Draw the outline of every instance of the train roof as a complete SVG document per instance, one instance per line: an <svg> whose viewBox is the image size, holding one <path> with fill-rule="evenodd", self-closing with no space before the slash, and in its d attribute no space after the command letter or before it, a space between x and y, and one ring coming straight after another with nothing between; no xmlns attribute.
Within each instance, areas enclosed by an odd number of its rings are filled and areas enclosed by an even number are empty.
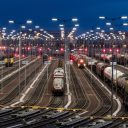
<svg viewBox="0 0 128 128"><path fill-rule="evenodd" d="M97 63L97 67L101 68L101 67L109 65L107 64L102 62L98 62L100 63Z"/></svg>
<svg viewBox="0 0 128 128"><path fill-rule="evenodd" d="M90 58L89 57L88 62L98 62L96 59Z"/></svg>
<svg viewBox="0 0 128 128"><path fill-rule="evenodd" d="M126 55L122 54L117 54L117 57L124 57Z"/></svg>
<svg viewBox="0 0 128 128"><path fill-rule="evenodd" d="M56 72L63 72L64 74L64 69L62 68L57 68L54 70L54 74Z"/></svg>
<svg viewBox="0 0 128 128"><path fill-rule="evenodd" d="M60 88L58 89L63 88L64 84L64 83L63 79L59 78L55 78L53 82L53 85L55 89L57 89Z"/></svg>
<svg viewBox="0 0 128 128"><path fill-rule="evenodd" d="M55 78L53 82L54 83L59 83L63 82L63 79L61 78Z"/></svg>
<svg viewBox="0 0 128 128"><path fill-rule="evenodd" d="M90 58L92 59L88 60L87 64L88 62L88 65L95 65L97 62L97 60L95 59Z"/></svg>
<svg viewBox="0 0 128 128"><path fill-rule="evenodd" d="M116 78L117 76L117 78L123 75L124 75L124 73L118 70L114 69L113 70L113 77ZM104 71L104 73L109 75L112 76L112 67L106 67Z"/></svg>
<svg viewBox="0 0 128 128"><path fill-rule="evenodd" d="M104 65L106 64L102 62L99 62L98 64L97 62L97 66Z"/></svg>
<svg viewBox="0 0 128 128"><path fill-rule="evenodd" d="M62 68L57 68L54 70L53 77L56 78L63 78L64 76L64 69Z"/></svg>
<svg viewBox="0 0 128 128"><path fill-rule="evenodd" d="M107 56L107 54L101 54L101 57Z"/></svg>

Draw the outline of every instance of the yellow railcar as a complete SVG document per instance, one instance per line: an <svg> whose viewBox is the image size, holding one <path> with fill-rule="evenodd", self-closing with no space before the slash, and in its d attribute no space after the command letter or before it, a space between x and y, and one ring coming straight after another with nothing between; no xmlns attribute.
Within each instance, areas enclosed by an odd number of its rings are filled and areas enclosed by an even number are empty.
<svg viewBox="0 0 128 128"><path fill-rule="evenodd" d="M4 62L4 63L6 67L9 67L13 66L14 62L14 57L9 58L5 57Z"/></svg>

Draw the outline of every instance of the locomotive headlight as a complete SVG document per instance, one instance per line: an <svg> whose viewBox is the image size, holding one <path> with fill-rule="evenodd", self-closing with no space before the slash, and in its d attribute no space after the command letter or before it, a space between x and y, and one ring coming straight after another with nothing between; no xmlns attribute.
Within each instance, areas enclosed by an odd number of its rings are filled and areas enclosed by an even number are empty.
<svg viewBox="0 0 128 128"><path fill-rule="evenodd" d="M85 61L82 59L81 58L80 63L83 63Z"/></svg>

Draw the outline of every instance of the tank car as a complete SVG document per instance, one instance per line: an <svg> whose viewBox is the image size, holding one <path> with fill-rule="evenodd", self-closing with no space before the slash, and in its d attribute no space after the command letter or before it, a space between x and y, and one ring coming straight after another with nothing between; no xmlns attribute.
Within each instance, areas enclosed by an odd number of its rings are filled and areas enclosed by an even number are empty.
<svg viewBox="0 0 128 128"><path fill-rule="evenodd" d="M117 79L117 84L118 88L121 92L123 96L123 104L124 104L126 109L128 110L128 75L126 74L125 74L121 76Z"/></svg>
<svg viewBox="0 0 128 128"><path fill-rule="evenodd" d="M105 62L107 54L101 54L101 60L104 60Z"/></svg>
<svg viewBox="0 0 128 128"><path fill-rule="evenodd" d="M101 54L97 53L95 54L95 58L100 60L101 58Z"/></svg>
<svg viewBox="0 0 128 128"><path fill-rule="evenodd" d="M92 58L88 58L87 61L87 65L91 70L91 67L93 71L96 71L96 64L99 62L97 60Z"/></svg>
<svg viewBox="0 0 128 128"><path fill-rule="evenodd" d="M97 63L96 68L96 72L99 76L103 76L104 74L104 70L107 66L108 68L108 65L104 63L100 62L101 63Z"/></svg>
<svg viewBox="0 0 128 128"><path fill-rule="evenodd" d="M105 60L107 62L111 62L112 58L112 57L111 53L110 55L106 55Z"/></svg>
<svg viewBox="0 0 128 128"><path fill-rule="evenodd" d="M128 62L128 54L125 54L125 64L127 64Z"/></svg>
<svg viewBox="0 0 128 128"><path fill-rule="evenodd" d="M117 54L116 59L117 57L117 63L123 65L125 64L126 60L125 59L125 55L123 54Z"/></svg>
<svg viewBox="0 0 128 128"><path fill-rule="evenodd" d="M104 75L106 79L107 80L112 81L112 67L106 67L104 70ZM113 83L115 84L116 83L118 78L123 75L124 75L124 73L118 70L114 69L113 70Z"/></svg>

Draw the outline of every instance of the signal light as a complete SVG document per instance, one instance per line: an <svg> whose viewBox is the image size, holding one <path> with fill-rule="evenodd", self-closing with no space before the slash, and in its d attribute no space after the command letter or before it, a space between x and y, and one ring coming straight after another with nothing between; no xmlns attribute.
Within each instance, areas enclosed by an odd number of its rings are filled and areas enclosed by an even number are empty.
<svg viewBox="0 0 128 128"><path fill-rule="evenodd" d="M23 53L22 57L24 58L25 56Z"/></svg>
<svg viewBox="0 0 128 128"><path fill-rule="evenodd" d="M119 51L119 49L116 49L117 54Z"/></svg>
<svg viewBox="0 0 128 128"><path fill-rule="evenodd" d="M103 49L104 54L106 51L106 49Z"/></svg>
<svg viewBox="0 0 128 128"><path fill-rule="evenodd" d="M28 51L29 50L32 48L28 47Z"/></svg>
<svg viewBox="0 0 128 128"><path fill-rule="evenodd" d="M16 54L13 56L18 57L19 57L19 54Z"/></svg>
<svg viewBox="0 0 128 128"><path fill-rule="evenodd" d="M41 52L42 50L42 48L37 49Z"/></svg>
<svg viewBox="0 0 128 128"><path fill-rule="evenodd" d="M64 48L61 48L60 51L64 51Z"/></svg>
<svg viewBox="0 0 128 128"><path fill-rule="evenodd" d="M89 49L85 48L85 52L89 51L87 50Z"/></svg>
<svg viewBox="0 0 128 128"><path fill-rule="evenodd" d="M16 52L18 52L18 48L16 48Z"/></svg>
<svg viewBox="0 0 128 128"><path fill-rule="evenodd" d="M49 58L50 62L52 59L51 55Z"/></svg>
<svg viewBox="0 0 128 128"><path fill-rule="evenodd" d="M17 57L17 54L13 55L16 57Z"/></svg>
<svg viewBox="0 0 128 128"><path fill-rule="evenodd" d="M109 49L110 52L112 52L112 49Z"/></svg>
<svg viewBox="0 0 128 128"><path fill-rule="evenodd" d="M48 51L51 51L50 47L49 49L48 47Z"/></svg>
<svg viewBox="0 0 128 128"><path fill-rule="evenodd" d="M81 47L79 50L80 51L82 51Z"/></svg>

